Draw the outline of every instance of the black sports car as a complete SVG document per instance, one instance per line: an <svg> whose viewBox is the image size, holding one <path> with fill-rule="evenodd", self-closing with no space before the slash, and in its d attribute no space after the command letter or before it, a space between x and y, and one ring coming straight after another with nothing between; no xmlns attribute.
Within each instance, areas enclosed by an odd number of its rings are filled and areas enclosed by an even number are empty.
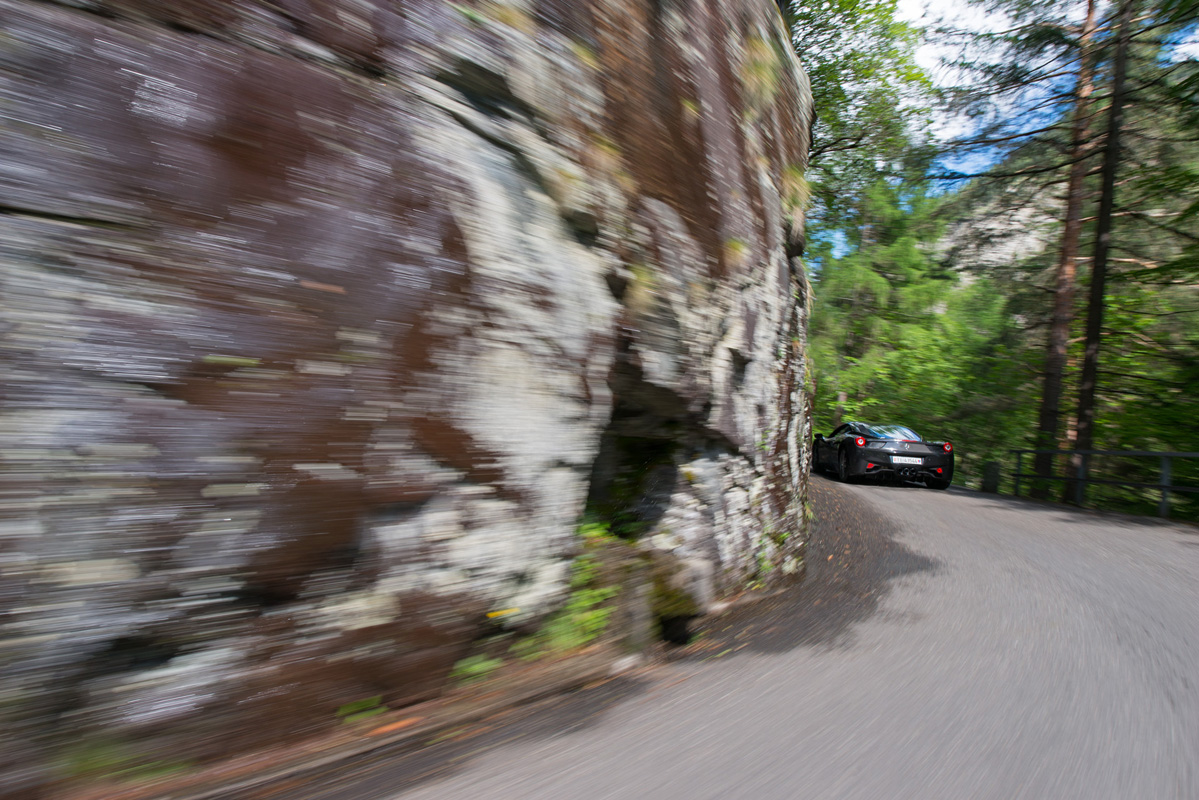
<svg viewBox="0 0 1199 800"><path fill-rule="evenodd" d="M827 437L816 433L812 448L812 466L814 471L830 471L842 480L865 476L924 482L930 489L945 489L951 484L954 468L953 446L949 441L927 442L907 427L891 424L876 425L857 422L848 422L839 426Z"/></svg>

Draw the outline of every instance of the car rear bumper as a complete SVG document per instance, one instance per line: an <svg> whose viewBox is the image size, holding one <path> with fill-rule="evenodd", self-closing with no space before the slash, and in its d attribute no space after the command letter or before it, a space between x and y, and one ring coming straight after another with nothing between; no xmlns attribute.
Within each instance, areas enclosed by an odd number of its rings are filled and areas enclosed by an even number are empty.
<svg viewBox="0 0 1199 800"><path fill-rule="evenodd" d="M905 465L896 465L882 466L871 464L861 474L887 476L913 480L931 479L952 480L953 471L952 466L944 467Z"/></svg>
<svg viewBox="0 0 1199 800"><path fill-rule="evenodd" d="M891 454L884 452L873 452L858 450L850 455L847 460L848 474L856 476L873 475L897 477L912 480L935 479L948 480L952 478L954 466L954 454L924 454L920 456L921 464L911 464L893 463Z"/></svg>

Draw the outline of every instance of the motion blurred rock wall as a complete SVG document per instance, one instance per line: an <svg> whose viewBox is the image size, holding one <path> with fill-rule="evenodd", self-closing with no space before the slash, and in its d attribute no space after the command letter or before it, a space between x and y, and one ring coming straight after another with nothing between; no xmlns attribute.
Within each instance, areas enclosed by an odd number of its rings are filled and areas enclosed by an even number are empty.
<svg viewBox="0 0 1199 800"><path fill-rule="evenodd" d="M673 553L726 590L798 568L802 545L806 285L800 263L810 98L774 4L766 0L71 0L61 3L0 1L0 357L4 362L0 417L0 694L3 785L14 792L47 779L71 742L132 742L144 759L205 759L331 724L340 706L375 694L394 706L432 696L496 609L510 626L532 626L562 598L577 525L586 507L647 547Z"/></svg>

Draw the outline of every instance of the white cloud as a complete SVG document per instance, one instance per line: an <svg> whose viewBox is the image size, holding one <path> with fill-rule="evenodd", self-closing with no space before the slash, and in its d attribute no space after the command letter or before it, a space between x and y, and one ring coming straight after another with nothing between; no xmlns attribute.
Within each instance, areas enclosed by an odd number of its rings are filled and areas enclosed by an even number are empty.
<svg viewBox="0 0 1199 800"><path fill-rule="evenodd" d="M969 34L976 33L997 33L1014 27L1015 21L1006 14L986 11L980 5L959 0L899 0L897 8L899 19L926 30L924 41L918 47L915 55L917 63L928 72L936 85L944 87L963 85L971 79L970 73L952 68L949 64L964 57L986 60L987 54ZM976 123L959 116L935 112L931 130L938 139L945 140L969 134ZM1080 22L1085 14L1086 0L1075 0L1066 7L1065 20ZM997 98L995 112L1001 114L1020 102L1017 98ZM978 168L978 163L959 165L967 171ZM956 36L938 32L944 30L958 32ZM1030 87L1034 94L1038 89Z"/></svg>
<svg viewBox="0 0 1199 800"><path fill-rule="evenodd" d="M1008 17L987 13L978 6L956 0L898 0L897 18L926 31L924 39L917 47L915 57L916 63L930 75L935 85L942 86L959 85L969 78L966 74L947 65L962 55L960 39L956 41L938 33L937 28L968 32L996 32L1008 27ZM970 124L960 117L934 111L931 130L936 138L946 140L967 134Z"/></svg>
<svg viewBox="0 0 1199 800"><path fill-rule="evenodd" d="M897 9L901 20L926 29L943 28L982 33L1000 31L1009 26L1009 19L1004 15L990 14L977 6L953 0L900 0ZM957 47L932 32L918 48L916 55L917 63L937 76L938 72L944 72L942 61L957 55Z"/></svg>
<svg viewBox="0 0 1199 800"><path fill-rule="evenodd" d="M1174 62L1189 60L1199 60L1199 31L1198 29L1172 49L1170 53L1170 60Z"/></svg>
<svg viewBox="0 0 1199 800"><path fill-rule="evenodd" d="M958 56L959 44L949 42L942 36L938 36L933 29L945 28L963 32L988 33L999 32L1013 27L1014 21L1007 14L987 12L978 5L958 0L899 0L897 9L900 20L930 30L925 40L918 49L916 56L918 63L933 74L941 82L948 82L952 77L943 67L943 61ZM1067 7L1064 21L1080 23L1085 14L1086 0L1077 0ZM1101 0L1100 14L1104 4Z"/></svg>

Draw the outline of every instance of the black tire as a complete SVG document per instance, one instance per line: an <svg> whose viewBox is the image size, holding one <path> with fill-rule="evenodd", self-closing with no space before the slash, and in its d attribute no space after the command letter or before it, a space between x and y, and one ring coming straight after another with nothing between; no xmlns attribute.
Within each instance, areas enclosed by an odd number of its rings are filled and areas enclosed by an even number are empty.
<svg viewBox="0 0 1199 800"><path fill-rule="evenodd" d="M810 460L810 472L814 474L819 474L823 472L818 456L818 452L815 444L813 441Z"/></svg>
<svg viewBox="0 0 1199 800"><path fill-rule="evenodd" d="M843 482L848 482L848 469L847 456L844 449L840 449L838 457L838 470L837 468L838 479Z"/></svg>
<svg viewBox="0 0 1199 800"><path fill-rule="evenodd" d="M938 490L945 490L950 486L951 482L950 480L940 479L933 479L931 478L926 480L926 486L931 489Z"/></svg>

